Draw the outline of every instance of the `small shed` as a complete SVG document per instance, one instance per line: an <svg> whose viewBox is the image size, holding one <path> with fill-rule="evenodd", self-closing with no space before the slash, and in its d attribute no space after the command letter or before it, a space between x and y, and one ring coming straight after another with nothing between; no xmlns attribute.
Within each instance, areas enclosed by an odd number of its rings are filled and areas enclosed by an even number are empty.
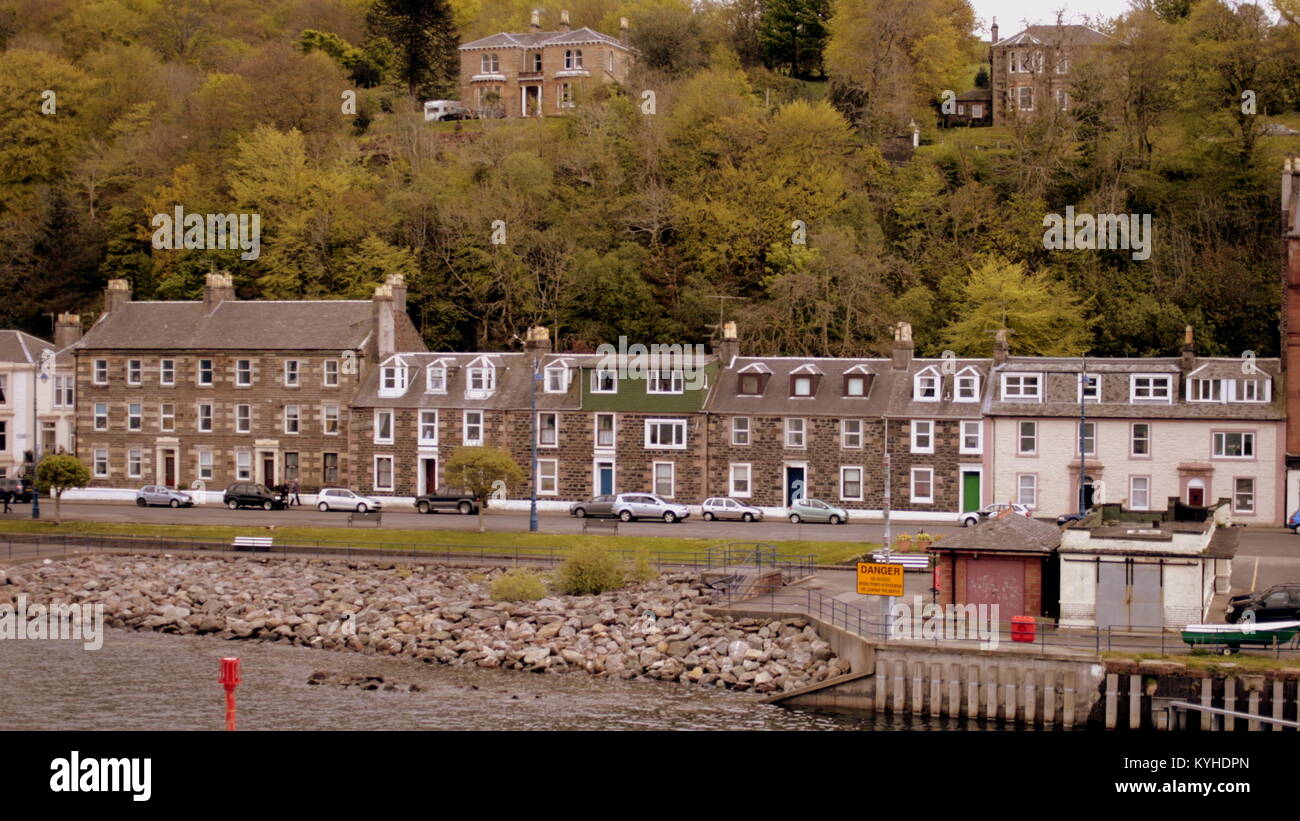
<svg viewBox="0 0 1300 821"><path fill-rule="evenodd" d="M931 546L930 551L936 555L936 578L941 604L968 605L998 605L1000 619L1004 621L1014 616L1055 616L1057 597L1056 587L1055 552L1060 543L1061 531L1057 526L1010 512L998 518L987 520L954 534Z"/></svg>

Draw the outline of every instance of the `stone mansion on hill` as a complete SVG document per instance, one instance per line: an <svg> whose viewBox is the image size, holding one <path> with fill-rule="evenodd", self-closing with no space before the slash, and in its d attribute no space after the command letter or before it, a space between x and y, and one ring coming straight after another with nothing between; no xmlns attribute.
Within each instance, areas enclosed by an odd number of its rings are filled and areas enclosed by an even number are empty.
<svg viewBox="0 0 1300 821"><path fill-rule="evenodd" d="M430 353L406 313L406 283L393 276L369 300L251 301L236 299L229 276L211 274L200 302L134 302L124 280L109 283L101 317L59 352L75 382L75 452L92 469L92 488L132 489L148 483L218 491L238 480L275 484L297 478L307 494L325 485L344 485L364 493L404 499L442 486L445 461L462 446L491 446L509 451L528 475L533 435L538 450L537 493L547 508L605 493L647 490L688 505L725 494L765 508L780 508L800 494L858 511L879 511L884 503L886 453L892 509L917 517L966 511L990 502L1018 502L1047 517L1074 510L1081 500L1123 502L1128 509L1164 510L1170 496L1198 506L1229 498L1235 521L1277 524L1287 516L1284 395L1278 359L1240 360L1196 356L1190 331L1179 356L1158 359L1013 357L1001 336L991 358L931 359L914 356L910 326L900 323L888 358L755 357L743 354L732 322L712 348L654 362L627 351L613 355L554 351L546 328L532 328L521 350ZM529 498L528 482L505 490L508 500Z"/></svg>

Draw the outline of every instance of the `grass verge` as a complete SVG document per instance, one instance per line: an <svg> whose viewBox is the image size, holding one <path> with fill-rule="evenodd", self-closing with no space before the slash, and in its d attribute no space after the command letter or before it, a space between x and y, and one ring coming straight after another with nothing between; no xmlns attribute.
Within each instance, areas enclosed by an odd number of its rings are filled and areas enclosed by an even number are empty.
<svg viewBox="0 0 1300 821"><path fill-rule="evenodd" d="M134 536L148 538L180 539L210 542L229 542L236 536L273 536L278 544L364 548L394 547L440 550L474 550L523 547L567 551L579 546L594 545L618 551L647 551L652 554L681 554L702 553L710 547L739 540L724 539L677 538L666 536L627 536L498 532L484 533L456 530L345 529L322 527L183 525L116 523L72 521L60 523L33 520L0 521L0 533ZM881 546L873 543L805 541L770 542L782 557L813 555L818 564L837 564Z"/></svg>
<svg viewBox="0 0 1300 821"><path fill-rule="evenodd" d="M1221 673L1260 672L1276 670L1293 670L1300 669L1300 659L1288 658L1276 659L1269 655L1245 651L1229 656L1213 654L1209 651L1200 650L1182 654L1134 653L1119 651L1103 652L1102 657L1109 660L1128 659L1142 661L1163 661L1184 664L1190 669Z"/></svg>

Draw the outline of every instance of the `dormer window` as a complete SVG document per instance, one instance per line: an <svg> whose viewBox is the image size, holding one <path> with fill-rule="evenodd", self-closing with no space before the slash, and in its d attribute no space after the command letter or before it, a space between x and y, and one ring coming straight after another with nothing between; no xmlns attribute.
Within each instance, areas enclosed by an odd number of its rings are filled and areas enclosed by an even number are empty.
<svg viewBox="0 0 1300 821"><path fill-rule="evenodd" d="M752 374L742 374L740 378L740 393L744 395L759 395L761 392L760 374L750 373Z"/></svg>
<svg viewBox="0 0 1300 821"><path fill-rule="evenodd" d="M927 368L917 374L914 379L913 401L932 402L939 401L940 375L932 368Z"/></svg>
<svg viewBox="0 0 1300 821"><path fill-rule="evenodd" d="M569 368L562 366L550 366L545 369L545 393L561 394L567 392L568 388L569 374Z"/></svg>
<svg viewBox="0 0 1300 821"><path fill-rule="evenodd" d="M972 368L967 368L955 376L955 393L954 402L975 402L979 400L980 394L980 374Z"/></svg>
<svg viewBox="0 0 1300 821"><path fill-rule="evenodd" d="M393 396L400 395L405 392L407 385L407 370L405 366L399 364L384 366L381 370L380 396Z"/></svg>
<svg viewBox="0 0 1300 821"><path fill-rule="evenodd" d="M1092 374L1080 374L1078 380L1078 397L1079 401L1086 401L1095 402L1100 401L1100 375Z"/></svg>
<svg viewBox="0 0 1300 821"><path fill-rule="evenodd" d="M680 394L684 392L684 376L682 371L663 371L651 370L648 374L648 380L647 393L654 394Z"/></svg>
<svg viewBox="0 0 1300 821"><path fill-rule="evenodd" d="M1196 402L1220 402L1223 397L1223 381L1218 379L1195 379L1190 381L1189 394L1189 400Z"/></svg>
<svg viewBox="0 0 1300 821"><path fill-rule="evenodd" d="M1036 402L1041 400L1041 376L1037 374L1002 374L1002 400L1007 401L1031 401Z"/></svg>
<svg viewBox="0 0 1300 821"><path fill-rule="evenodd" d="M1246 402L1263 402L1268 401L1268 381L1259 379L1241 379L1235 381L1235 401Z"/></svg>
<svg viewBox="0 0 1300 821"><path fill-rule="evenodd" d="M801 397L811 397L813 393L813 381L811 376L803 375L792 377L792 396Z"/></svg>
<svg viewBox="0 0 1300 821"><path fill-rule="evenodd" d="M1131 401L1138 402L1168 402L1172 401L1171 377L1167 375L1135 375L1131 376L1131 388L1130 393Z"/></svg>
<svg viewBox="0 0 1300 821"><path fill-rule="evenodd" d="M845 382L845 396L856 397L864 397L866 394L866 376L862 375L851 375L846 377Z"/></svg>
<svg viewBox="0 0 1300 821"><path fill-rule="evenodd" d="M447 389L447 368L441 364L433 364L426 367L426 393L445 394Z"/></svg>
<svg viewBox="0 0 1300 821"><path fill-rule="evenodd" d="M495 390L496 382L496 369L486 357L478 357L470 363L466 370L467 375L466 394L468 398L484 398Z"/></svg>
<svg viewBox="0 0 1300 821"><path fill-rule="evenodd" d="M617 381L617 371L610 369L597 369L592 373L591 388L591 393L613 394L617 393L618 384Z"/></svg>

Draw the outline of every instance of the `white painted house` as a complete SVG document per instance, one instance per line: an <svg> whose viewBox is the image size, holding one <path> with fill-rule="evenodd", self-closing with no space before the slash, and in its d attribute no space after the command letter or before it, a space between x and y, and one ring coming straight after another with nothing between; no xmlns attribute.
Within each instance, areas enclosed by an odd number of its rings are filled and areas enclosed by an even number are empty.
<svg viewBox="0 0 1300 821"><path fill-rule="evenodd" d="M71 356L61 355L54 344L17 330L0 330L0 477L20 476L25 472L29 451L39 456L60 449L69 452L73 451L75 387ZM61 314L55 337L69 345L78 338L80 329L79 317Z"/></svg>

